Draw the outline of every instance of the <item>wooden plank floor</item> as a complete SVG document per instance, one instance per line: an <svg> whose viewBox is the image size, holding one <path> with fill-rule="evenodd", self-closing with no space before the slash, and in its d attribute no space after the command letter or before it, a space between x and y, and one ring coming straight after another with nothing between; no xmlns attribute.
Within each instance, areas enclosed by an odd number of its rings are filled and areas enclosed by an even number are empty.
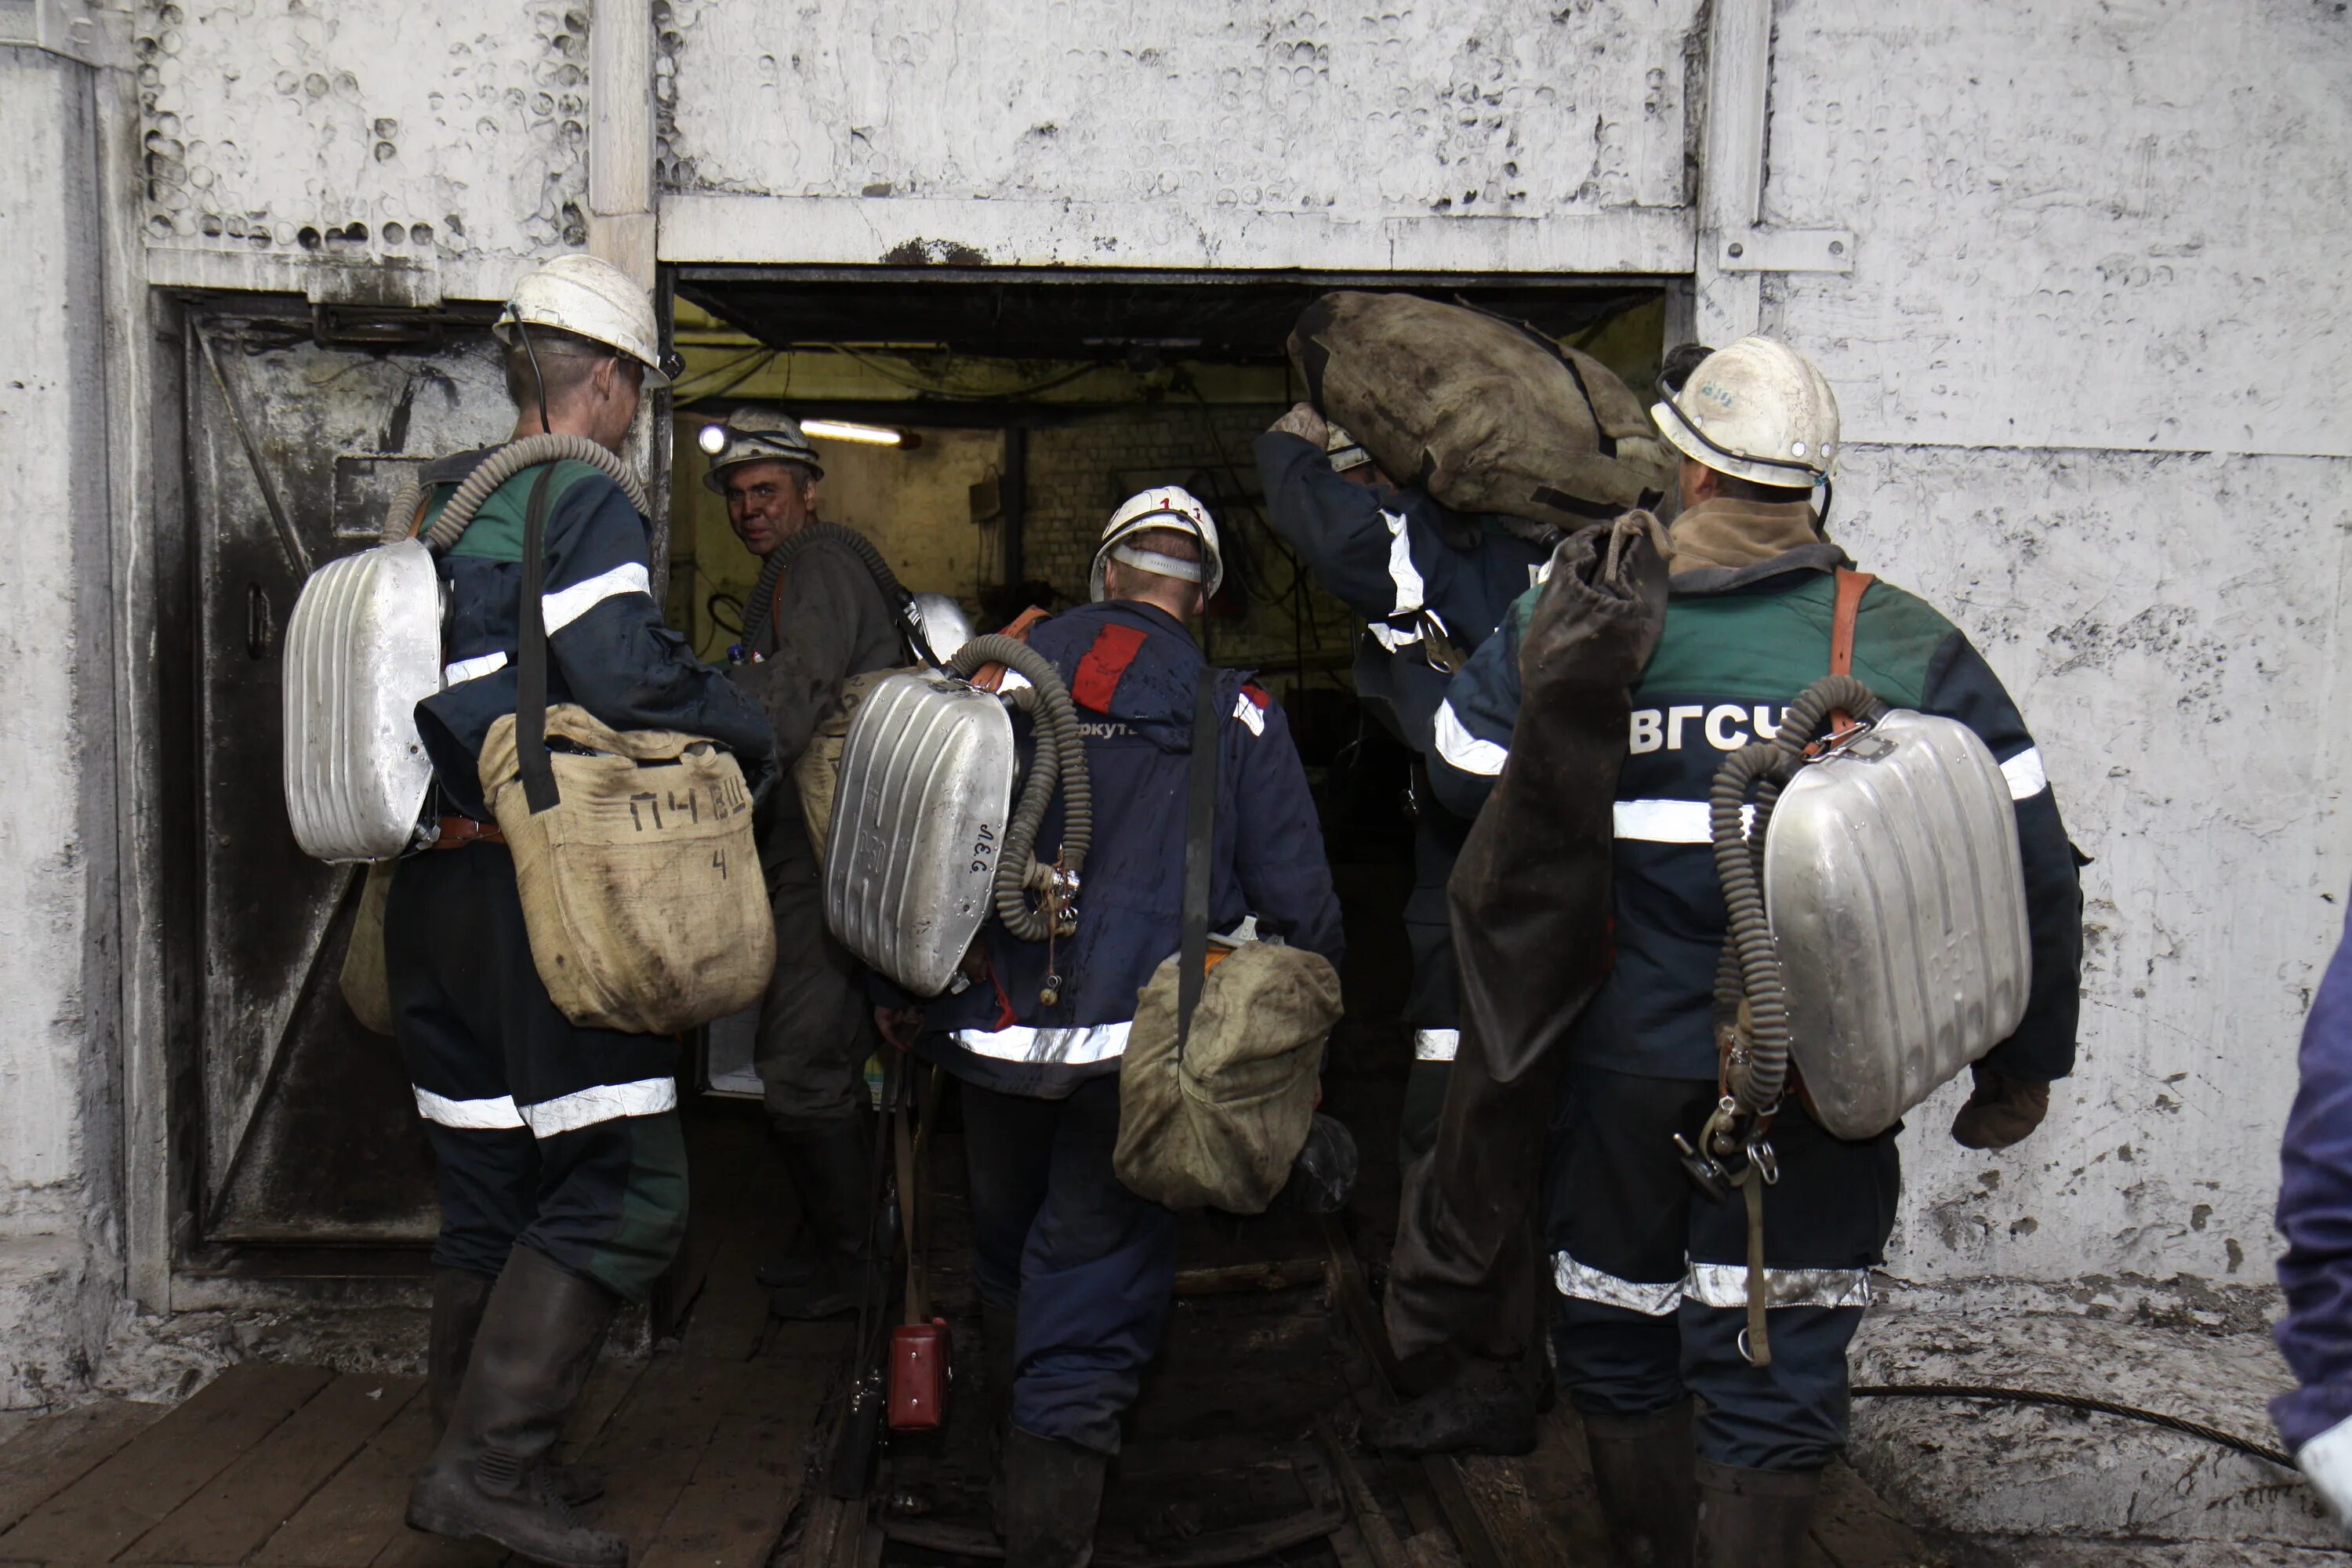
<svg viewBox="0 0 2352 1568"><path fill-rule="evenodd" d="M176 1565L181 1568L485 1568L505 1558L498 1549L412 1532L402 1521L409 1481L432 1447L431 1419L419 1378L339 1373L321 1367L234 1365L178 1407L111 1401L28 1422L0 1447L0 1563ZM773 1196L731 1177L757 1149L757 1126L698 1135L696 1184L713 1202L720 1238L680 1337L644 1362L607 1356L576 1408L565 1450L605 1468L609 1495L583 1512L631 1541L634 1563L653 1568L763 1568L796 1505L809 1435L825 1389L836 1379L846 1327L770 1324L751 1268L782 1241ZM719 1169L703 1169L704 1147Z"/></svg>

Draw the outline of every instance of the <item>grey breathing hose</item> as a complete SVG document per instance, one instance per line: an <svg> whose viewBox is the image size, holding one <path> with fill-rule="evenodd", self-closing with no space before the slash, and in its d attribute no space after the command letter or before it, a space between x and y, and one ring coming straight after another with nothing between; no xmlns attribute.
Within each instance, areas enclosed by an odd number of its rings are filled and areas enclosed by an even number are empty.
<svg viewBox="0 0 2352 1568"><path fill-rule="evenodd" d="M507 480L532 467L569 459L593 466L618 485L640 516L650 516L650 505L635 476L614 453L583 436L544 433L523 437L493 450L467 477L424 539L434 554L446 553L471 523L479 507ZM387 514L381 539L390 544L410 537L423 493L414 473L403 478Z"/></svg>
<svg viewBox="0 0 2352 1568"><path fill-rule="evenodd" d="M1741 1113L1756 1116L1777 1107L1788 1077L1790 1031L1784 977L1768 924L1760 868L1772 808L1782 787L1804 760L1806 749L1832 711L1843 711L1859 722L1874 721L1887 708L1868 688L1850 676L1832 675L1810 686L1787 710L1773 741L1744 746L1723 763L1709 790L1710 830L1714 858L1730 920L1726 953L1717 984L1718 1004L1744 995L1750 1016L1752 1041L1744 1068L1735 1061L1728 1086ZM1759 796L1752 826L1741 820L1751 785Z"/></svg>
<svg viewBox="0 0 2352 1568"><path fill-rule="evenodd" d="M1075 886L1090 846L1092 824L1091 785L1073 702L1053 663L1025 643L1003 634L983 634L968 640L947 664L947 673L966 679L985 664L1001 663L1024 676L1035 689L1036 752L998 859L992 891L996 915L1013 935L1028 942L1074 934L1074 926L1057 921L1057 911L1051 904L1032 910L1027 894L1051 889L1057 868ZM1057 785L1065 802L1063 836L1055 867L1037 862L1033 847Z"/></svg>

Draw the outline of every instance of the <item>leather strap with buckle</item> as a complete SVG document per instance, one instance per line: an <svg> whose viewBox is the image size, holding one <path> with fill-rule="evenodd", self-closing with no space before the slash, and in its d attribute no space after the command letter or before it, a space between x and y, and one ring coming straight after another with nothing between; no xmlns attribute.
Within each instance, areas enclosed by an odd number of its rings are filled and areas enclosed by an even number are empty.
<svg viewBox="0 0 2352 1568"><path fill-rule="evenodd" d="M496 823L486 823L463 816L445 816L438 819L438 835L429 847L436 849L452 849L479 843L504 845L506 841L502 830Z"/></svg>

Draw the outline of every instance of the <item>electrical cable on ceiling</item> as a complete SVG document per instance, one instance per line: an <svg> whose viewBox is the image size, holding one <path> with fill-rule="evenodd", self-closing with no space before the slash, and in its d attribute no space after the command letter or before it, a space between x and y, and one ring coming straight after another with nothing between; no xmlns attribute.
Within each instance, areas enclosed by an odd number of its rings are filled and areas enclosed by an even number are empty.
<svg viewBox="0 0 2352 1568"><path fill-rule="evenodd" d="M959 391L913 378L903 374L885 363L843 343L826 346L900 386L942 399L977 403L1014 401L1058 388L1106 368L1097 364L1086 364L1023 387L986 393Z"/></svg>

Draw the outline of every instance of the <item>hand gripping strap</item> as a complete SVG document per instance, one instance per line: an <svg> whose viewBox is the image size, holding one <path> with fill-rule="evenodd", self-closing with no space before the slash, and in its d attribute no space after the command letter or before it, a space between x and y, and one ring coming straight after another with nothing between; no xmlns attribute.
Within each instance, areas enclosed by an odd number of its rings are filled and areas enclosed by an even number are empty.
<svg viewBox="0 0 2352 1568"><path fill-rule="evenodd" d="M1197 693L1189 765L1180 955L1177 1057L1181 1061L1205 977L1214 810L1218 769L1218 670L1204 662Z"/></svg>

